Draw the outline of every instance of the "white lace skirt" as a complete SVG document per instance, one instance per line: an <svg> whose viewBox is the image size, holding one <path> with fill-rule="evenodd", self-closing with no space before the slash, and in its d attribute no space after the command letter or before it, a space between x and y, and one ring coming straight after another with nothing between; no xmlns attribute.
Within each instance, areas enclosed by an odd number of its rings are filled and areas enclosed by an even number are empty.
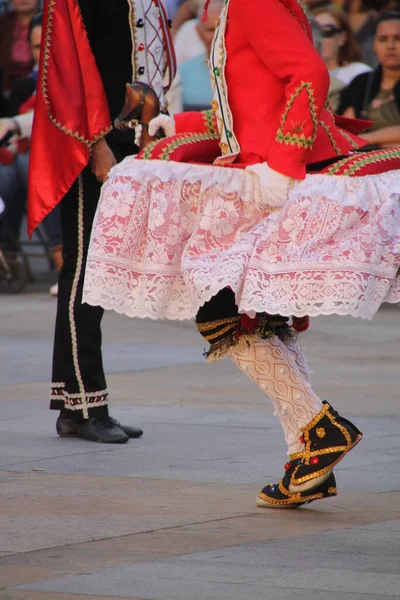
<svg viewBox="0 0 400 600"><path fill-rule="evenodd" d="M221 289L228 286L234 291L240 312L264 312L286 316L337 314L371 319L383 302L398 302L400 298L400 279L397 274L400 263L400 180L398 171L362 177L311 175L292 189L289 200L282 210L263 206L263 195L257 176L240 169L150 160L139 160L129 157L111 170L110 178L103 187L93 228L86 269L83 301L135 317L186 319L194 317L200 307Z"/></svg>

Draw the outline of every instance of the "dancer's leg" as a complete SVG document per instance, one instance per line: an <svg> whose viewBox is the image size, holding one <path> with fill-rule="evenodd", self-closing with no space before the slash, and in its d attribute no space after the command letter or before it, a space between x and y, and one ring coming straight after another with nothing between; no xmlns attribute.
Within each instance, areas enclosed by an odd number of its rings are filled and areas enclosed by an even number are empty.
<svg viewBox="0 0 400 600"><path fill-rule="evenodd" d="M278 338L274 336L266 340L260 340L249 344L244 342L232 348L229 354L234 363L253 381L270 397L273 403L275 412L280 421L288 448L288 454L291 455L304 449L304 445L301 440L301 428L309 423L320 411L322 407L322 401L314 392L311 387L307 362L304 354L299 345L293 341L288 346Z"/></svg>

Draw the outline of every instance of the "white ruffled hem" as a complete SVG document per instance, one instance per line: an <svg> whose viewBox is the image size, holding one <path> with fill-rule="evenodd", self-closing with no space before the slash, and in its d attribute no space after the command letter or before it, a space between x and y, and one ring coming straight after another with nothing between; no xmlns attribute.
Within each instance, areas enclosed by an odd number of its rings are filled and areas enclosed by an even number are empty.
<svg viewBox="0 0 400 600"><path fill-rule="evenodd" d="M201 306L227 285L235 292L240 312L265 312L287 316L313 316L335 314L372 319L382 302L400 302L400 283L396 275L400 262L400 183L397 171L362 177L311 175L291 189L289 200L281 210L265 206L265 196L256 175L240 169L159 161L144 161L129 157L112 169L108 182L104 186L93 228L82 301L134 317L149 318L192 319Z"/></svg>

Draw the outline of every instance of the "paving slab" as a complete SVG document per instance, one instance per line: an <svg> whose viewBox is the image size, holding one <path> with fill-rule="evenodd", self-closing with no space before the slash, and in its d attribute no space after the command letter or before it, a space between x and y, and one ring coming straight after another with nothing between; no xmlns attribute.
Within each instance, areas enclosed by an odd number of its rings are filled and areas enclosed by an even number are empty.
<svg viewBox="0 0 400 600"><path fill-rule="evenodd" d="M59 439L55 433L55 413L48 411L48 381L55 310L55 301L32 286L29 293L12 297L0 296L0 600L203 600L257 600L261 597L276 600L380 600L399 597L400 505L398 358L400 349L399 308L385 306L371 323L335 317L313 319L311 330L301 338L310 361L315 389L343 413L353 416L365 435L361 444L335 469L340 495L295 511L262 510L255 506L255 497L262 486L280 476L286 455L281 432L269 400L227 360L205 366L202 355L204 344L191 322L138 321L107 313L104 320L104 352L114 416L122 421L142 425L146 435L123 446L105 446L75 439Z"/></svg>
<svg viewBox="0 0 400 600"><path fill-rule="evenodd" d="M301 589L317 593L322 592L344 592L374 597L378 595L397 598L400 582L398 572L398 561L388 559L383 561L382 570L378 572L373 560L368 561L368 554L376 559L385 542L390 545L385 547L393 553L394 537L386 536L378 548L370 548L365 552L366 560L350 566L349 562L355 549L353 543L347 544L349 534L354 541L357 533L342 530L327 537L336 536L336 544L328 540L335 550L333 554L325 551L323 555L314 546L315 535L311 540L306 537L290 540L288 547L282 548L288 541L270 541L255 548L246 546L218 550L211 553L196 553L183 559L179 558L126 565L102 570L92 575L80 575L61 578L21 588L26 589L78 593L82 588L93 594L105 593L118 595L123 598L129 598L133 591L136 596L157 599L215 598L240 600L246 597L273 597L277 588L281 592L292 589L299 593ZM307 552L299 559L299 548L307 545ZM332 564L332 558L341 558L341 567ZM320 545L327 542L325 533ZM375 566L371 574L371 564Z"/></svg>

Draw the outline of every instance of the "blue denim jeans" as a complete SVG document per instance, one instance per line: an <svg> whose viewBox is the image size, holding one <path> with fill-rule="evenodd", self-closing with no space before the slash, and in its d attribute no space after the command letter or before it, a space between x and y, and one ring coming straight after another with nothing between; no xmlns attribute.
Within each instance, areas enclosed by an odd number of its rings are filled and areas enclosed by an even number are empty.
<svg viewBox="0 0 400 600"><path fill-rule="evenodd" d="M26 202L28 182L28 175L29 153L18 154L13 164L9 165L0 165L0 195L3 199L6 207L4 215L4 220L5 224L0 235L4 243L4 240L11 249L16 249L16 243L19 239L21 224L26 211ZM62 243L61 233L60 210L58 205L46 218L43 223L46 233L52 246L56 246Z"/></svg>

